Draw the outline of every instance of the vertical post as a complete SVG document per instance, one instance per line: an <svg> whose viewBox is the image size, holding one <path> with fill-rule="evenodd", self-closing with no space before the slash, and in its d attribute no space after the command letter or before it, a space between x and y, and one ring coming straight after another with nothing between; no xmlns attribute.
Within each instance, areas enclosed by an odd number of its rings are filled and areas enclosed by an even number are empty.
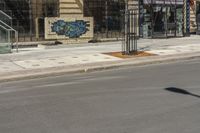
<svg viewBox="0 0 200 133"><path fill-rule="evenodd" d="M175 0L175 17L174 15L175 19L174 17L175 23L175 35L174 35L176 38L177 34L177 0Z"/></svg>
<svg viewBox="0 0 200 133"><path fill-rule="evenodd" d="M129 54L130 54L130 40L131 42L130 37L130 12L128 9L127 16L127 20L128 18L127 25L127 48L126 53ZM128 5L128 4L127 3L127 5Z"/></svg>
<svg viewBox="0 0 200 133"><path fill-rule="evenodd" d="M19 28L19 21L17 19L17 29L15 30L20 31ZM19 33L18 35L18 41L19 39Z"/></svg>
<svg viewBox="0 0 200 133"><path fill-rule="evenodd" d="M35 30L36 35L36 39L39 40L39 19L38 16L35 20L35 29L36 31Z"/></svg>
<svg viewBox="0 0 200 133"><path fill-rule="evenodd" d="M47 14L47 0L43 0L44 3L44 14L46 18L49 15ZM60 0L59 0L59 4L60 4ZM60 6L60 5L59 5Z"/></svg>
<svg viewBox="0 0 200 133"><path fill-rule="evenodd" d="M151 19L152 17L151 24L151 35L153 39L154 27L154 20L153 7L153 0L151 0L150 9L151 7Z"/></svg>
<svg viewBox="0 0 200 133"><path fill-rule="evenodd" d="M106 38L108 38L108 0L106 0L105 6L106 10L105 8L105 12L106 26Z"/></svg>
<svg viewBox="0 0 200 133"><path fill-rule="evenodd" d="M165 33L165 37L168 38L168 19L167 16L168 18L167 14L170 9L171 8L166 5L166 0L164 0L164 4L163 7L165 8L164 17L164 27Z"/></svg>
<svg viewBox="0 0 200 133"><path fill-rule="evenodd" d="M13 32L9 29L8 31L7 29L7 33L8 37L7 35L8 39L7 41L9 43L7 44L7 46L8 44L10 51L12 46L11 39L11 32Z"/></svg>
<svg viewBox="0 0 200 133"><path fill-rule="evenodd" d="M187 7L186 5L187 13L187 31L186 32L187 36L190 36L190 0L187 0Z"/></svg>
<svg viewBox="0 0 200 133"><path fill-rule="evenodd" d="M16 49L18 54L18 47L19 49L18 45L19 39L18 41L18 36L19 36L17 31L15 31L15 35L16 43Z"/></svg>
<svg viewBox="0 0 200 133"><path fill-rule="evenodd" d="M189 36L190 34L190 0L184 0L184 10L183 8L184 12L184 36Z"/></svg>
<svg viewBox="0 0 200 133"><path fill-rule="evenodd" d="M127 54L128 42L128 0L126 0L125 3L125 26L124 24L125 28L124 26L125 30L125 37L124 35L125 39L125 45L124 50L125 54Z"/></svg>
<svg viewBox="0 0 200 133"><path fill-rule="evenodd" d="M132 52L134 48L134 43L133 38L134 40L133 35L133 34L135 30L134 18L135 20L134 16L135 18L134 13L134 11L132 10L130 14L130 21L131 25L130 23L131 32L130 30L131 38L131 46L130 51Z"/></svg>
<svg viewBox="0 0 200 133"><path fill-rule="evenodd" d="M134 52L137 52L137 14L135 10L134 13Z"/></svg>
<svg viewBox="0 0 200 133"><path fill-rule="evenodd" d="M11 36L12 42L11 43L11 47L13 47L13 35L11 31ZM10 19L11 23L11 27L13 27L13 21L12 23L13 19L12 18ZM11 17L12 17L12 16L11 15Z"/></svg>
<svg viewBox="0 0 200 133"><path fill-rule="evenodd" d="M141 2L142 1L138 0L138 31L139 29L138 34L139 38L141 34L141 19L140 21L141 17L140 19L141 15L140 12L141 8L140 7Z"/></svg>
<svg viewBox="0 0 200 133"><path fill-rule="evenodd" d="M29 0L29 17L30 31L30 39L32 42L32 9L31 0Z"/></svg>
<svg viewBox="0 0 200 133"><path fill-rule="evenodd" d="M7 33L8 37L7 35L8 39L7 37L8 41L6 42L11 43L11 31L9 30L7 30Z"/></svg>

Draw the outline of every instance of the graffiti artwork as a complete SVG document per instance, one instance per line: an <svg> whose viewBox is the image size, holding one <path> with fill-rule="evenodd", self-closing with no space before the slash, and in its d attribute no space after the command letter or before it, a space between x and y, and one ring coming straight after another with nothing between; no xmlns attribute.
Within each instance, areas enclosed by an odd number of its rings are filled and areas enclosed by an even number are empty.
<svg viewBox="0 0 200 133"><path fill-rule="evenodd" d="M87 24L88 22L82 20L70 21L68 22L63 20L59 20L53 23L51 28L52 30L52 32L56 32L57 35L65 35L66 37L73 38L77 38L81 36L87 32L88 30L89 25Z"/></svg>

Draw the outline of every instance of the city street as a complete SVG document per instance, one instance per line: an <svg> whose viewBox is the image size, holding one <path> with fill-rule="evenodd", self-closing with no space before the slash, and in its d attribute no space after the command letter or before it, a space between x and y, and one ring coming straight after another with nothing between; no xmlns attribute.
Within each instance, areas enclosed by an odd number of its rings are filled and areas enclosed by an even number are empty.
<svg viewBox="0 0 200 133"><path fill-rule="evenodd" d="M0 83L0 132L3 133L200 133L200 127L200 59L193 59L186 61L180 61L172 63L156 64L137 67L130 67L94 72L78 74L71 74L54 77L41 78L19 81Z"/></svg>

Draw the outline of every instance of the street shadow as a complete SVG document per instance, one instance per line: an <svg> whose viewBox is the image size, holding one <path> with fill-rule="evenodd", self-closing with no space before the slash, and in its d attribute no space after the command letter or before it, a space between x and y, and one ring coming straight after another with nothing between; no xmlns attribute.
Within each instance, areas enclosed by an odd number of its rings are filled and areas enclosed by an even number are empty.
<svg viewBox="0 0 200 133"><path fill-rule="evenodd" d="M200 98L200 95L194 94L186 90L174 87L168 87L170 88L165 88L165 90L170 92L177 93L184 95L188 95L198 98Z"/></svg>

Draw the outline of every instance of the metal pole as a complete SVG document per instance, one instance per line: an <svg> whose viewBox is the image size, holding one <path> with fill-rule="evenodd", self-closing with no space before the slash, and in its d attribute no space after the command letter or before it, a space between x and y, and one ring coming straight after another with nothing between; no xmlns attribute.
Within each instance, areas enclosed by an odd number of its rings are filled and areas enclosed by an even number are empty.
<svg viewBox="0 0 200 133"><path fill-rule="evenodd" d="M151 7L151 15L152 19L151 22L152 20L151 25L151 35L153 39L154 29L154 19L153 6L153 0L151 0L150 9Z"/></svg>
<svg viewBox="0 0 200 133"><path fill-rule="evenodd" d="M31 0L29 0L29 17L30 31L30 38L32 42L32 6L31 8L32 4L31 6Z"/></svg>
<svg viewBox="0 0 200 133"><path fill-rule="evenodd" d="M134 13L132 10L130 15L131 19L130 21L131 23L130 27L131 29L131 34L130 32L131 36L131 51L130 49L131 53L134 49L134 40L133 35L135 32L134 33L135 30L134 18L135 19Z"/></svg>
<svg viewBox="0 0 200 133"><path fill-rule="evenodd" d="M105 5L106 3L105 8L106 8L105 11L106 25L106 38L108 38L108 1L106 0L106 1Z"/></svg>
<svg viewBox="0 0 200 133"><path fill-rule="evenodd" d="M175 22L175 38L177 35L177 0L175 0L175 20L174 18Z"/></svg>
<svg viewBox="0 0 200 133"><path fill-rule="evenodd" d="M134 13L134 52L137 52L137 35L136 37L137 33L137 28L136 30L137 26L137 14L135 10Z"/></svg>
<svg viewBox="0 0 200 133"><path fill-rule="evenodd" d="M8 37L7 35L8 39L8 43L11 43L11 31L9 29L7 32Z"/></svg>
<svg viewBox="0 0 200 133"><path fill-rule="evenodd" d="M187 30L186 28L187 31L186 32L187 36L190 36L190 0L187 0L186 8L187 10Z"/></svg>
<svg viewBox="0 0 200 133"><path fill-rule="evenodd" d="M13 35L11 31L12 44L11 45L13 49ZM13 27L13 21L12 16L10 20L11 22L11 27Z"/></svg>
<svg viewBox="0 0 200 133"><path fill-rule="evenodd" d="M123 11L122 14L123 18L122 16L122 27L123 25L122 30L122 34L123 32L122 36L123 40L122 38L122 54L125 54L125 11Z"/></svg>
<svg viewBox="0 0 200 133"><path fill-rule="evenodd" d="M16 45L16 50L18 54L18 47L19 49L18 44L18 31L15 31L15 35Z"/></svg>
<svg viewBox="0 0 200 133"><path fill-rule="evenodd" d="M124 46L125 50L124 49L125 53L126 54L127 54L128 42L128 0L126 0L125 3L125 48Z"/></svg>
<svg viewBox="0 0 200 133"><path fill-rule="evenodd" d="M165 10L164 15L164 27L166 39L168 36L168 21L167 16L168 10L168 6L166 6L165 0L164 1L164 6Z"/></svg>
<svg viewBox="0 0 200 133"><path fill-rule="evenodd" d="M183 30L184 33L184 37L186 33L186 1L188 0L184 0L183 11L183 13L184 17L183 15L184 21L184 32Z"/></svg>

